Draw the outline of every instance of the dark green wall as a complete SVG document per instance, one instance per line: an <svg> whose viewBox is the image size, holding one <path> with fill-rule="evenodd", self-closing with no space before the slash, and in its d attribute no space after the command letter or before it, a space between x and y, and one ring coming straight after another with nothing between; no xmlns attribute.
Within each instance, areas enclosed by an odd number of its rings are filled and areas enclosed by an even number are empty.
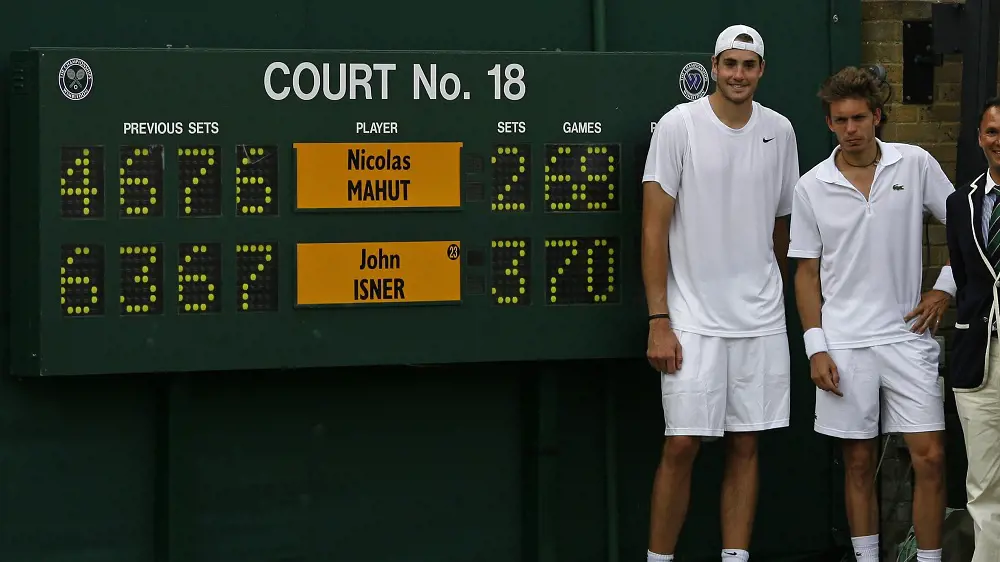
<svg viewBox="0 0 1000 562"><path fill-rule="evenodd" d="M508 365L253 373L208 373L171 377L103 377L43 380L0 379L0 558L5 562L195 562L542 561L642 560L646 544L649 491L663 433L656 376L641 360L633 363L530 364L519 375ZM153 5L36 0L18 3L0 18L0 184L4 209L10 190L39 187L9 185L8 115L9 51L34 46L305 48L588 50L601 43L593 31L603 29L608 50L710 50L718 30L736 21L756 26L765 39L769 67L758 99L789 116L798 131L803 171L825 156L830 146L813 94L831 68L859 60L859 0L801 1L654 2L606 0L606 21L595 27L589 0L517 0L487 4L442 0L433 3L377 2L180 0ZM812 433L813 391L798 338L794 338L793 428L765 436L761 451L762 487L753 560L810 560L833 543L841 512L830 491L839 486L829 444ZM681 550L696 559L718 560L718 479L721 473L721 447L704 448ZM2 282L21 283L5 259L19 234L0 227ZM790 330L800 331L789 299Z"/></svg>

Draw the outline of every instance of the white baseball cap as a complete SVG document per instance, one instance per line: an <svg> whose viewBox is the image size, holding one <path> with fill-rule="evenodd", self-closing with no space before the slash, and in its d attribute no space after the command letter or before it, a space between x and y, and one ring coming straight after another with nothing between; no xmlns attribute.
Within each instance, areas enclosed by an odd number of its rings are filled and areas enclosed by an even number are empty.
<svg viewBox="0 0 1000 562"><path fill-rule="evenodd" d="M718 56L722 52L729 49L737 49L748 50L757 53L763 60L764 54L764 48L762 39L759 33L754 29L745 25L733 25L722 31L718 37L715 45L714 56ZM752 38L752 43L747 43L742 41L738 41L737 36L745 34Z"/></svg>

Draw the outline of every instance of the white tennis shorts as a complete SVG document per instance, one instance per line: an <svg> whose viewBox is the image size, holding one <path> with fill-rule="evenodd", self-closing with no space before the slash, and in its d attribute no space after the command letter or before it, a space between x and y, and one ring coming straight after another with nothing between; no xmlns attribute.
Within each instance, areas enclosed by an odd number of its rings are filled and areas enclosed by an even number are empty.
<svg viewBox="0 0 1000 562"><path fill-rule="evenodd" d="M726 432L760 431L788 426L790 406L790 364L787 335L783 333L759 337L731 338L707 336L674 330L682 349L682 367L673 374L661 373L661 391L666 435L720 437Z"/></svg>
<svg viewBox="0 0 1000 562"><path fill-rule="evenodd" d="M945 430L945 422L942 390L939 380L939 363L940 345L927 331L917 339L863 348L829 350L839 374L839 388L844 397L816 388L815 431L821 434L848 439L868 439L878 436L880 417L883 433L904 433Z"/></svg>

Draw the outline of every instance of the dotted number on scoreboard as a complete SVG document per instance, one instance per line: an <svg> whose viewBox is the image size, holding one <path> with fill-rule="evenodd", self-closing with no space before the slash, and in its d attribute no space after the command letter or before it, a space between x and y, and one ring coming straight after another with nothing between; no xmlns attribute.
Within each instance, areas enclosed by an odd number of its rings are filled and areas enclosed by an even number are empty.
<svg viewBox="0 0 1000 562"><path fill-rule="evenodd" d="M60 279L61 308L64 316L98 316L104 313L104 247L96 244L65 244L61 246Z"/></svg>
<svg viewBox="0 0 1000 562"><path fill-rule="evenodd" d="M237 295L237 310L241 312L268 311L278 311L278 245L274 243L244 243L236 245Z"/></svg>
<svg viewBox="0 0 1000 562"><path fill-rule="evenodd" d="M125 316L162 314L163 310L163 244L130 244L119 247L121 294L119 298L120 304L120 313Z"/></svg>
<svg viewBox="0 0 1000 562"><path fill-rule="evenodd" d="M550 212L573 212L617 211L620 206L620 145L571 144L567 145L550 144L545 146L545 211Z"/></svg>
<svg viewBox="0 0 1000 562"><path fill-rule="evenodd" d="M236 204L236 215L242 216L278 215L277 181L278 177L278 154L276 146L249 145L236 145L236 184L235 188Z"/></svg>
<svg viewBox="0 0 1000 562"><path fill-rule="evenodd" d="M529 305L531 289L530 250L530 239L500 239L491 241L491 252L490 289L492 302L497 305Z"/></svg>
<svg viewBox="0 0 1000 562"><path fill-rule="evenodd" d="M547 304L593 304L616 303L620 301L620 290L618 258L620 254L620 240L615 237L582 237L578 238L559 238L545 240L545 255Z"/></svg>
<svg viewBox="0 0 1000 562"><path fill-rule="evenodd" d="M104 216L104 149L101 145L87 147L62 147L60 167L60 213L63 218L99 218Z"/></svg>
<svg viewBox="0 0 1000 562"><path fill-rule="evenodd" d="M222 277L221 255L219 243L201 244L184 243L180 245L178 268L178 312L182 314L217 312L221 311L221 301L219 293Z"/></svg>
<svg viewBox="0 0 1000 562"><path fill-rule="evenodd" d="M498 212L519 211L529 211L531 207L531 188L530 184L531 170L530 145L497 145L491 158L492 178L492 192L491 209Z"/></svg>
<svg viewBox="0 0 1000 562"><path fill-rule="evenodd" d="M143 146L122 146L119 150L119 169L120 185L119 216L137 218L163 216L162 195L164 172L164 154L162 145L147 145Z"/></svg>
<svg viewBox="0 0 1000 562"><path fill-rule="evenodd" d="M214 216L221 215L222 200L221 191L221 167L220 148L216 146L183 146L178 148L178 181L179 185L178 212L181 217Z"/></svg>

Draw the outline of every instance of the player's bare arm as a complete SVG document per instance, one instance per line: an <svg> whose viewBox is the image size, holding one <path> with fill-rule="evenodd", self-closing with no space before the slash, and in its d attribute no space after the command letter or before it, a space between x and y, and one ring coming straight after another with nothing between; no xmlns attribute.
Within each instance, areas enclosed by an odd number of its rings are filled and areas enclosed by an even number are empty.
<svg viewBox="0 0 1000 562"><path fill-rule="evenodd" d="M642 251L642 272L649 315L668 314L667 299L667 272L669 263L668 234L675 206L675 199L664 192L657 182L643 182ZM682 357L681 346L671 328L669 317L650 318L647 357L651 365L660 372L672 374L680 368Z"/></svg>
<svg viewBox="0 0 1000 562"><path fill-rule="evenodd" d="M905 318L907 322L916 319L911 329L914 333L920 334L929 329L932 335L936 334L943 316L952 302L952 296L958 292L950 256L931 289L922 294L920 302ZM939 222L947 227L947 199L954 191L954 186L942 169L938 161L928 153L924 152L925 165L924 208Z"/></svg>
<svg viewBox="0 0 1000 562"><path fill-rule="evenodd" d="M788 216L776 217L772 236L774 251L780 271L783 282L787 283L788 279L788 275L787 256L790 242L789 235L789 220Z"/></svg>
<svg viewBox="0 0 1000 562"><path fill-rule="evenodd" d="M810 329L821 328L821 316L822 298L819 268L820 258L798 260L795 278L795 292L798 310L804 330L808 333ZM811 370L811 378L818 388L842 396L839 386L839 376L836 366L827 351L821 351L812 355L810 360Z"/></svg>

